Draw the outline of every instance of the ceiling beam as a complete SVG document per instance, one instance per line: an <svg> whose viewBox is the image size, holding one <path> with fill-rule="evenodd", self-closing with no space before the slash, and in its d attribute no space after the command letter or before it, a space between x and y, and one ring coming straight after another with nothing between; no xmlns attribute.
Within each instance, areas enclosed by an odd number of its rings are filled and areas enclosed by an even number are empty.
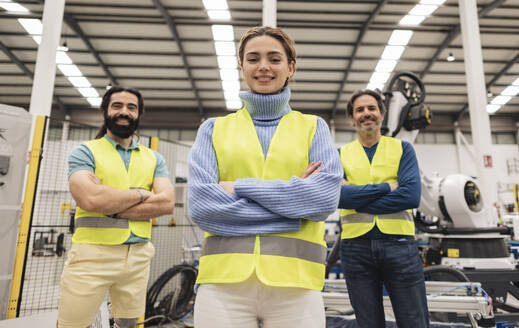
<svg viewBox="0 0 519 328"><path fill-rule="evenodd" d="M316 29L338 30L343 32L348 30L357 31L362 27L365 21L345 21L344 19L336 20L305 20L298 18L296 19L279 19L279 25L285 28ZM125 16L124 18L103 19L102 17L95 17L82 19L76 18L81 23L94 23L98 24L103 23L115 24L148 25L163 25L163 20L153 19L155 20L130 19ZM480 33L495 33L517 35L519 28L518 26L511 26L495 25L480 23ZM189 26L208 26L221 23L221 21L198 18L176 18L174 23L178 26L182 25ZM426 23L416 26L407 26L406 29L418 32L433 32L444 33L448 30L444 24L440 23ZM396 23L378 22L374 22L370 29L376 31L391 31L401 27ZM228 22L232 26L247 28L254 24L261 24L260 20L242 19L234 19ZM7 16L3 16L0 12L0 19L15 19L17 15ZM23 18L32 17L25 15Z"/></svg>
<svg viewBox="0 0 519 328"><path fill-rule="evenodd" d="M94 57L105 73L109 79L112 85L118 85L118 82L114 75L111 72L108 67L101 58L100 54L94 47L90 41L77 22L70 14L64 13L64 20L67 24L80 38L83 41L90 52Z"/></svg>
<svg viewBox="0 0 519 328"><path fill-rule="evenodd" d="M101 58L100 55L94 47L73 16L65 12L63 18L63 19L67 24L76 34L84 43L89 51L94 57L105 73L109 79L112 85L118 85L117 79L113 75L110 71L107 66ZM37 1L43 4L45 0L39 0Z"/></svg>
<svg viewBox="0 0 519 328"><path fill-rule="evenodd" d="M437 60L439 56L461 32L459 24L456 27L452 28L447 36L437 49L433 55L428 61L425 67L419 75L421 79L428 73L433 65ZM488 13L502 4L507 0L495 0L479 10L478 17L481 18L488 14Z"/></svg>
<svg viewBox="0 0 519 328"><path fill-rule="evenodd" d="M2 50L6 56L10 58L18 67L27 76L32 80L34 80L34 74L13 54L0 40L0 50ZM67 112L67 108L60 98L53 94L53 98L55 102L62 111Z"/></svg>
<svg viewBox="0 0 519 328"><path fill-rule="evenodd" d="M95 15L97 14L82 10L85 8L103 9L103 14L108 11L104 9L125 9L124 14L121 10L118 14L111 13L105 15L125 15L133 10L139 10L154 9L153 6L147 5L114 4L96 3L79 3L76 2L67 4L68 7L77 9L82 16ZM379 0L375 0L369 1L365 0L355 1L347 0L349 1L339 0L340 4L344 6L342 10L336 8L328 9L322 6L318 8L313 8L312 13L319 14L354 15L368 15L371 11L364 9L351 9L350 6L356 2L362 5L378 4ZM401 16L407 14L407 10L396 8L397 6L407 8L410 1L404 2L390 1L393 6L381 15L394 16ZM193 6L180 6L174 5L164 6L168 10L179 10L183 12L198 12L203 8L195 3ZM233 12L244 13L251 13L260 15L262 11L261 7L247 6L238 7L234 6ZM278 8L277 12L284 14L307 14L308 10L293 8L298 6L292 6L289 8ZM126 17L157 17L153 15L138 15L134 14L133 16ZM440 14L436 17L452 17L452 14ZM444 7L456 8L455 4L444 4ZM519 7L510 5L505 7L514 9ZM298 3L302 0L296 0ZM256 2L258 0L251 0ZM505 17L510 19L512 17ZM315 3L317 1L311 1Z"/></svg>
<svg viewBox="0 0 519 328"><path fill-rule="evenodd" d="M378 14L379 14L382 8L389 0L381 0L376 6L362 26L359 32L354 46L351 53L350 58L346 67L344 71L344 75L339 87L336 98L335 98L331 113L331 119L334 119L337 109L338 104L345 84L348 79L349 74L354 60L359 47L365 34L369 28L370 25Z"/></svg>
<svg viewBox="0 0 519 328"><path fill-rule="evenodd" d="M167 11L160 1L161 0L152 0L156 8L161 14L163 18L166 22L171 32L179 50L188 78L193 90L197 103L199 112L202 117L204 117L204 111L201 100L188 62L187 57L185 52L173 18L169 15Z"/></svg>
<svg viewBox="0 0 519 328"><path fill-rule="evenodd" d="M505 75L507 71L519 61L519 53L517 53L514 58L510 61L496 74L493 77L490 81L486 83L486 89L488 93L489 88L495 84L499 78L500 78ZM461 110L457 113L456 118L458 121L464 113L465 113L468 108L468 103L465 103Z"/></svg>

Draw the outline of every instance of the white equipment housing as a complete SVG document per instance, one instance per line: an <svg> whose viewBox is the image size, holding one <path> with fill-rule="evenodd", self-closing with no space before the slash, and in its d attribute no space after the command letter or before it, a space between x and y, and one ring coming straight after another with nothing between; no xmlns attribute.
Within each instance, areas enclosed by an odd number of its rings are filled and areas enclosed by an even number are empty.
<svg viewBox="0 0 519 328"><path fill-rule="evenodd" d="M488 214L493 213L484 207L483 196L478 187L475 179L469 176L461 174L452 174L441 178L436 172L430 175L421 174L422 193L419 211L425 215L439 218L438 227L450 229L449 233L442 233L442 230L438 229L432 233L425 234L430 240L434 241L434 245L444 247L439 251L442 255L441 264L452 266L457 268L494 269L515 269L516 263L512 255L504 250L504 236L489 226ZM394 137L413 144L418 133L418 129L408 130L403 127L401 114L411 101L415 101L419 98L404 82L399 84L398 90L392 90L393 82L398 80L393 79L390 84L390 90L384 94L390 97L386 119L387 135L393 135L394 131L398 131ZM496 248L492 255L492 249L484 251L490 256L480 258L481 254L473 257L465 257L461 255L464 249L470 248L471 242L484 242L488 239L488 248ZM452 257L444 250L445 246L452 247L456 242L460 244L459 252L460 256ZM419 91L424 92L423 85L417 82L418 87L423 88ZM402 74L412 78L409 74Z"/></svg>

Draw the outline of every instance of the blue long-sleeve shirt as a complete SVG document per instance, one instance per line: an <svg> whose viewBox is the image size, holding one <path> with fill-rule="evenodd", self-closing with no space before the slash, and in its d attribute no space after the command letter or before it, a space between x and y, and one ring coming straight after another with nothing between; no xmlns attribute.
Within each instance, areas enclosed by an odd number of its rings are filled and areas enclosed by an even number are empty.
<svg viewBox="0 0 519 328"><path fill-rule="evenodd" d="M353 209L359 212L375 214L384 214L398 212L407 209L415 208L419 206L421 194L421 184L418 165L415 152L411 144L402 140L402 145L403 151L398 170L398 188L392 192L388 183L360 185L345 185L341 186L341 194L338 208ZM378 143L370 147L363 147L370 162L370 164L376 151Z"/></svg>
<svg viewBox="0 0 519 328"><path fill-rule="evenodd" d="M345 185L341 186L339 208L353 209L359 212L374 214L384 214L397 212L418 207L420 202L421 192L421 184L418 164L415 151L411 144L402 140L402 147L403 151L398 170L398 186L395 190L391 191L388 183L360 185ZM366 238L373 239L388 238L396 235L390 235L382 233L375 224L370 231L357 238ZM363 147L371 164L378 145L378 143L370 147Z"/></svg>
<svg viewBox="0 0 519 328"><path fill-rule="evenodd" d="M338 154L334 147L326 122L320 118L317 119L316 132L309 153L309 161L314 162L321 160L324 166L322 171L305 179L294 177L287 181L254 179L254 178L236 180L234 186L235 195L227 194L219 184L219 174L215 151L212 142L212 135L215 118L208 120L201 125L189 156L188 204L191 217L203 230L219 235L232 236L299 231L301 218L307 218L318 221L325 220L328 215L334 212L338 203L342 168ZM259 95L248 92L240 94L252 118L264 154L266 155L273 135L281 118L291 110L288 104L290 89L286 88L280 95Z"/></svg>

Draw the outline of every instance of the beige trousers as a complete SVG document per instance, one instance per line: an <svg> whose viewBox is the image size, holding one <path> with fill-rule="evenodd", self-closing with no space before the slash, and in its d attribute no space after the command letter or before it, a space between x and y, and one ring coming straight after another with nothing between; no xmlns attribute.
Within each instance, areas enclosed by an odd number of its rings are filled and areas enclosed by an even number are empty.
<svg viewBox="0 0 519 328"><path fill-rule="evenodd" d="M114 318L137 318L145 312L145 302L149 273L150 261L154 254L155 250L151 242L146 243L114 245L73 244L67 258L61 280L58 313L58 328L84 328L89 326L94 320L102 302L109 291L110 295L112 314Z"/></svg>

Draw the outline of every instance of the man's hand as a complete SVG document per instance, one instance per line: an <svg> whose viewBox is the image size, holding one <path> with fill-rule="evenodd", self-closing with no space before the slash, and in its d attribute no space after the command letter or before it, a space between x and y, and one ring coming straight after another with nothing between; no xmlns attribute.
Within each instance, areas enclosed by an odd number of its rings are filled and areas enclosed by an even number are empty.
<svg viewBox="0 0 519 328"><path fill-rule="evenodd" d="M309 165L302 174L301 177L302 179L307 178L315 174L320 172L324 167L324 166L321 161L317 161L319 162L311 162Z"/></svg>
<svg viewBox="0 0 519 328"><path fill-rule="evenodd" d="M394 183L389 183L390 189L390 191L393 191L398 188L398 183L396 182L392 182Z"/></svg>
<svg viewBox="0 0 519 328"><path fill-rule="evenodd" d="M342 179L341 184L344 185L349 185L349 183L346 179Z"/></svg>
<svg viewBox="0 0 519 328"><path fill-rule="evenodd" d="M140 188L131 190L132 193L138 192L143 194L144 201L133 206L119 213L117 217L121 219L144 220L149 220L150 217L156 217L173 213L175 204L174 189L168 177L160 177L154 178L153 185L153 192Z"/></svg>
<svg viewBox="0 0 519 328"><path fill-rule="evenodd" d="M234 195L234 181L220 181L219 184L224 190L226 192L230 194Z"/></svg>

